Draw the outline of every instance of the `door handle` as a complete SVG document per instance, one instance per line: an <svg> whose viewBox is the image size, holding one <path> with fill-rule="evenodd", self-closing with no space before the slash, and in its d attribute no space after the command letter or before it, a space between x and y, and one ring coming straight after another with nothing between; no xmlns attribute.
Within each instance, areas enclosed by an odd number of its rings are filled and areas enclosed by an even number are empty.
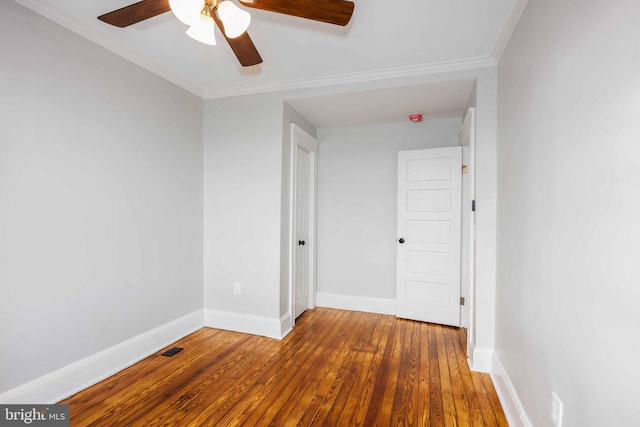
<svg viewBox="0 0 640 427"><path fill-rule="evenodd" d="M405 243L405 239L403 238L401 238L397 241L401 244Z"/></svg>
<svg viewBox="0 0 640 427"><path fill-rule="evenodd" d="M305 241L303 240L299 240L298 243L298 245L304 246L305 245Z"/></svg>

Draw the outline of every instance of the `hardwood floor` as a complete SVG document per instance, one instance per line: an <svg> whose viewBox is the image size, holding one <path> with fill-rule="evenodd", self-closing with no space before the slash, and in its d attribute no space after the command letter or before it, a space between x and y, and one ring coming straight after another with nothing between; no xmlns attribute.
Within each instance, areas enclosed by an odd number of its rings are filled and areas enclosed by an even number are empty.
<svg viewBox="0 0 640 427"><path fill-rule="evenodd" d="M184 350L172 357L161 356L162 351L61 402L70 404L72 426L343 426L508 426L489 375L469 371L464 350L466 338L462 329L398 319L393 316L322 308L317 308L303 314L298 320L294 331L281 341L233 332L204 328L175 343Z"/></svg>

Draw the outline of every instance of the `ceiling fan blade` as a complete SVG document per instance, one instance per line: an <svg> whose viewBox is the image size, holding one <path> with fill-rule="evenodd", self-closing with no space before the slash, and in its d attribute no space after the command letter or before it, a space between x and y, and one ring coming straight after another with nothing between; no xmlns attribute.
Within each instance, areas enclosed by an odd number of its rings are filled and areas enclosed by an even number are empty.
<svg viewBox="0 0 640 427"><path fill-rule="evenodd" d="M351 18L354 8L354 3L350 1L340 0L240 0L241 4L248 7L260 9L309 19L333 24L343 26L347 25Z"/></svg>
<svg viewBox="0 0 640 427"><path fill-rule="evenodd" d="M220 29L231 48L241 64L244 67L255 65L262 63L263 61L248 33L248 31L235 38L229 38L225 35L224 26L218 17L214 14L211 15Z"/></svg>
<svg viewBox="0 0 640 427"><path fill-rule="evenodd" d="M123 28L171 10L169 4L169 0L144 0L139 2L122 8L100 16L97 18L104 22L118 27Z"/></svg>

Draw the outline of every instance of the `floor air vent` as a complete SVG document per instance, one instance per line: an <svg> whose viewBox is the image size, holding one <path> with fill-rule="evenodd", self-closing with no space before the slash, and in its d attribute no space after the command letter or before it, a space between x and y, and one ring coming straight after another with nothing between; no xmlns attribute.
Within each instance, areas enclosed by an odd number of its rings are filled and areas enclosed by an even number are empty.
<svg viewBox="0 0 640 427"><path fill-rule="evenodd" d="M174 355L184 349L179 347L178 347L174 347L170 349L163 353L162 354L163 356L167 356L169 357Z"/></svg>

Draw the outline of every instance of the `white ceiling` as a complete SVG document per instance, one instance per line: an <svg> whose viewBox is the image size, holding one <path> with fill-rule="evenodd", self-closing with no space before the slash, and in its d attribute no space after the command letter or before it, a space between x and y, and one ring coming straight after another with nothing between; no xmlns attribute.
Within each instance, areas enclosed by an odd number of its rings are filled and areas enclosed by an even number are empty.
<svg viewBox="0 0 640 427"><path fill-rule="evenodd" d="M462 117L469 102L475 84L475 80L459 80L407 86L323 96L309 97L286 100L290 105L317 128L322 128L344 126L358 126L392 122L409 121L408 116L413 113L422 113L425 120L430 119L448 117Z"/></svg>
<svg viewBox="0 0 640 427"><path fill-rule="evenodd" d="M254 9L249 9L253 19L248 31L265 62L257 66L242 68L221 35L217 36L218 46L205 46L184 35L186 27L170 12L123 29L111 26L95 19L100 15L130 4L137 0L14 0L204 98L212 98L273 90L319 86L330 83L340 83L375 79L379 74L387 77L413 70L467 66L495 61L491 56L507 28L518 0L356 0L353 18L346 28ZM453 84L453 90L463 87ZM302 101L297 107L304 108Z"/></svg>

